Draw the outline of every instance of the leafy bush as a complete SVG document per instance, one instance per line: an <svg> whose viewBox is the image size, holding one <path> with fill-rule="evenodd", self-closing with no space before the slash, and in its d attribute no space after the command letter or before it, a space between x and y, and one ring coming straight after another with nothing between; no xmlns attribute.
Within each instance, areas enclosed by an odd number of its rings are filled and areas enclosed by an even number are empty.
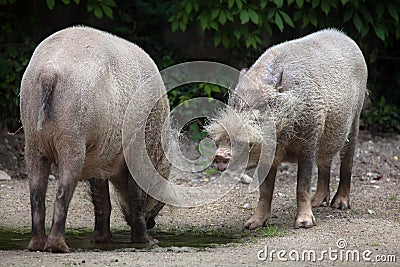
<svg viewBox="0 0 400 267"><path fill-rule="evenodd" d="M379 134L386 133L400 132L400 111L399 107L398 107L393 104L387 103L383 95L379 100L372 103L371 107L364 111L362 115L362 120L365 128L371 131L371 132Z"/></svg>
<svg viewBox="0 0 400 267"><path fill-rule="evenodd" d="M143 0L132 1L128 0L57 0L35 1L0 0L0 76L0 123L11 128L18 127L19 121L18 93L22 75L35 46L50 33L72 24L84 24L110 31L143 47L154 60L160 69L192 59L191 55L185 54L182 47L177 46L171 39L187 34L191 37L196 34L216 47L214 52L217 56L204 58L209 60L222 61L239 68L246 67L256 60L265 49L275 43L301 36L321 28L334 27L344 30L361 46L369 68L369 86L374 97L371 108L363 116L364 126L370 130L394 131L398 133L400 93L400 66L398 62L399 48L396 44L400 38L399 16L400 12L400 2L396 0L379 1L371 0L249 0L185 0L179 1ZM171 106L175 106L190 98L201 96L209 96L222 100L226 97L226 88L201 83L174 89L169 94ZM48 22L52 16L52 23Z"/></svg>

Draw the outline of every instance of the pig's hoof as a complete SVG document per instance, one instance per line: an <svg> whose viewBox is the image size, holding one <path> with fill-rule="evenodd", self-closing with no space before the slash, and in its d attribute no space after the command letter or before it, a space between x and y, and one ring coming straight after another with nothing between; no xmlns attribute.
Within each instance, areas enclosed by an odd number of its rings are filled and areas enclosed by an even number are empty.
<svg viewBox="0 0 400 267"><path fill-rule="evenodd" d="M154 238L149 235L146 235L138 238L134 238L132 239L133 247L138 248L149 248L157 244L158 244L158 240Z"/></svg>
<svg viewBox="0 0 400 267"><path fill-rule="evenodd" d="M331 207L334 208L343 210L350 209L349 198L348 196L340 195L336 194L333 199L331 203Z"/></svg>
<svg viewBox="0 0 400 267"><path fill-rule="evenodd" d="M28 246L28 250L33 251L44 251L45 244L46 240L41 238L32 238Z"/></svg>
<svg viewBox="0 0 400 267"><path fill-rule="evenodd" d="M109 243L111 240L111 232L109 231L103 232L95 231L93 234L93 236L91 242L98 243Z"/></svg>
<svg viewBox="0 0 400 267"><path fill-rule="evenodd" d="M329 198L330 198L329 194L322 194L316 193L313 197L311 203L312 207L326 206L323 204L329 205Z"/></svg>
<svg viewBox="0 0 400 267"><path fill-rule="evenodd" d="M48 252L59 253L67 253L69 252L69 248L68 247L63 239L52 238L48 238L45 245L44 250L44 251Z"/></svg>
<svg viewBox="0 0 400 267"><path fill-rule="evenodd" d="M296 229L301 228L310 228L316 225L315 219L312 213L311 214L305 213L301 213L296 216L295 226L294 226Z"/></svg>
<svg viewBox="0 0 400 267"><path fill-rule="evenodd" d="M254 215L244 224L244 228L246 229L253 230L261 227L264 226L267 220L265 219L259 218L261 217L255 216Z"/></svg>

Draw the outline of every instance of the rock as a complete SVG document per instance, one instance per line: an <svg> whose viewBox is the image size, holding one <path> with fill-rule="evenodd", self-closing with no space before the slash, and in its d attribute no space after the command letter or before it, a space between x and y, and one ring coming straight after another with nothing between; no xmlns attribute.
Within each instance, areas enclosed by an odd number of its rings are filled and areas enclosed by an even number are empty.
<svg viewBox="0 0 400 267"><path fill-rule="evenodd" d="M372 210L368 209L367 213L373 215L371 214L375 214L376 213Z"/></svg>
<svg viewBox="0 0 400 267"><path fill-rule="evenodd" d="M252 182L252 178L248 175L246 174L242 174L244 175L240 178L240 182L244 184L250 184Z"/></svg>
<svg viewBox="0 0 400 267"><path fill-rule="evenodd" d="M250 209L250 204L249 203L245 203L243 206L244 209Z"/></svg>
<svg viewBox="0 0 400 267"><path fill-rule="evenodd" d="M9 175L4 171L0 170L0 181L6 181L11 180L11 176Z"/></svg>

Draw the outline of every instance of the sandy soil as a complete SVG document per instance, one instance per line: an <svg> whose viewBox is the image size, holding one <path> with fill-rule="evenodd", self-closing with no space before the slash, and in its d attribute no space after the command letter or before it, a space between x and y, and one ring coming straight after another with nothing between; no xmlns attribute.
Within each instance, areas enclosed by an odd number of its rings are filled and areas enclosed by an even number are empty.
<svg viewBox="0 0 400 267"><path fill-rule="evenodd" d="M278 174L273 203L273 216L270 221L271 226L252 232L242 230L242 225L255 209L258 196L257 192L249 194L247 185L239 184L219 201L198 208L182 209L167 207L163 209L157 219L155 235L162 232L179 233L194 238L212 234L239 236L235 242L228 242L217 247L169 246L161 246L146 250L136 250L132 248L123 248L104 251L97 249L80 249L79 243L71 247L72 252L68 254L56 254L36 252L29 252L25 249L7 249L7 243L15 241L0 237L0 266L68 266L72 265L95 266L252 266L269 264L275 266L367 266L371 265L400 266L400 136L376 137L362 132L356 153L352 184L351 201L351 210L341 211L325 207L314 208L314 212L318 225L310 229L292 229L296 212L295 198L296 178L296 166L291 164L283 164ZM30 221L30 213L28 187L24 167L21 161L23 157L22 136L10 136L2 134L0 142L0 167L11 175L13 179L9 181L0 181L0 229L29 233ZM84 183L80 183L71 203L67 220L67 236L74 231L88 231L83 229L91 229L94 223L92 205L86 191ZM47 208L46 221L47 228L51 225L52 205L56 190L57 180L50 180L46 201ZM114 232L128 229L114 200L111 226ZM332 167L331 196L333 196L338 184L338 158ZM208 181L209 177L205 175L198 175L186 178ZM316 178L314 174L313 185L316 186ZM393 261L383 263L378 260ZM315 260L311 257L315 251Z"/></svg>

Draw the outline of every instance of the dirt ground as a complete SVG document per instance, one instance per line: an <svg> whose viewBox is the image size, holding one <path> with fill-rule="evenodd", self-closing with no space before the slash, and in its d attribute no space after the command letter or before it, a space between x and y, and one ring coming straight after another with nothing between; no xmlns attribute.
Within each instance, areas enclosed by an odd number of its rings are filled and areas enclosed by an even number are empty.
<svg viewBox="0 0 400 267"><path fill-rule="evenodd" d="M2 233L13 232L13 237L4 236L0 237L0 266L145 266L256 266L260 265L283 266L368 266L372 265L393 266L400 266L400 136L375 137L367 133L361 133L354 161L351 198L351 210L341 211L325 207L320 207L313 210L318 225L310 229L293 229L296 210L295 199L296 179L296 164L283 164L279 170L273 201L273 215L270 221L270 226L253 232L243 231L242 226L256 208L258 192L248 193L247 185L239 184L219 201L198 208L184 209L165 207L157 218L157 225L153 234L157 237L168 232L167 238L159 238L160 246L145 250L129 249L129 243L125 243L123 247L109 250L94 248L85 249L84 245L87 240L80 241L79 237L85 235L93 227L94 219L91 203L84 183L79 184L71 203L67 220L67 243L70 236L77 236L78 242L70 245L72 252L68 254L58 254L35 252L9 247L18 240L25 248L29 242L30 220L29 196L24 163L23 138L22 134L10 135L4 132L0 133L0 169L11 175L12 179L7 181L0 181L0 229ZM114 236L113 241L118 243L118 232L130 234L114 199L111 225ZM57 180L50 180L46 201L47 210L46 219L46 227L51 226L52 207L56 190ZM338 185L338 161L336 157L331 173L331 198ZM222 244L202 243L202 236L213 237L233 237ZM183 179L199 182L210 180L209 176L203 174L188 176ZM315 191L316 181L316 169L311 190ZM181 235L182 239L175 244L173 237Z"/></svg>

